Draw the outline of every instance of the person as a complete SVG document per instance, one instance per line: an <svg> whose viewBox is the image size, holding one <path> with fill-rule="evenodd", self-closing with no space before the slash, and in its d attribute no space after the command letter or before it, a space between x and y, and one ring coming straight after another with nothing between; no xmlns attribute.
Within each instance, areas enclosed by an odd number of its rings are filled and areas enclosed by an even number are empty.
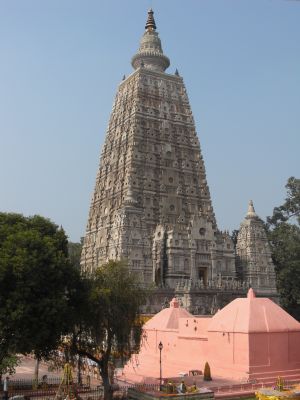
<svg viewBox="0 0 300 400"><path fill-rule="evenodd" d="M167 393L169 394L174 393L174 386L172 382L170 381L168 381L166 387Z"/></svg>
<svg viewBox="0 0 300 400"><path fill-rule="evenodd" d="M4 381L3 390L4 393L3 400L8 400L8 388L9 378L7 375Z"/></svg>
<svg viewBox="0 0 300 400"><path fill-rule="evenodd" d="M191 388L192 393L193 392L197 391L197 387L196 382L194 382Z"/></svg>
<svg viewBox="0 0 300 400"><path fill-rule="evenodd" d="M186 393L186 391L187 389L185 384L183 380L182 380L179 386L179 389L180 393Z"/></svg>

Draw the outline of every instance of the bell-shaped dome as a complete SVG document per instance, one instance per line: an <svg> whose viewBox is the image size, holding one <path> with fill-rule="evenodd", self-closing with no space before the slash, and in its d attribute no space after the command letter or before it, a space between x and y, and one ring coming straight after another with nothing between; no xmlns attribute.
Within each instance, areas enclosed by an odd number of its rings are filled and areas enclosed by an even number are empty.
<svg viewBox="0 0 300 400"><path fill-rule="evenodd" d="M152 8L148 12L148 18L145 27L145 33L143 34L138 52L133 57L131 62L134 69L141 67L145 67L145 68L160 72L164 72L168 68L170 64L170 60L163 53L160 39L156 30L156 26L155 21L153 15L154 14Z"/></svg>

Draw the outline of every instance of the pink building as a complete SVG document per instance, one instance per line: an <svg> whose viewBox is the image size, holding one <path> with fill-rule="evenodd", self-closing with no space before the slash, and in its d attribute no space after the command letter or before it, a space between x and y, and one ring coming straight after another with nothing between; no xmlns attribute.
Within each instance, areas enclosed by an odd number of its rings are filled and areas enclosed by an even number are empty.
<svg viewBox="0 0 300 400"><path fill-rule="evenodd" d="M219 311L212 317L195 317L179 306L178 300L174 299L170 302L170 307L163 310L157 314L144 325L144 338L140 353L132 358L124 369L125 378L132 381L141 381L147 378L159 378L159 342L163 343L162 357L163 377L177 377L192 370L203 370L206 360L210 364L212 375L225 378L243 380L251 379L264 380L274 379L278 376L288 379L300 379L300 324L280 307L268 298L256 298L254 291L250 288L247 298L240 298L236 299Z"/></svg>

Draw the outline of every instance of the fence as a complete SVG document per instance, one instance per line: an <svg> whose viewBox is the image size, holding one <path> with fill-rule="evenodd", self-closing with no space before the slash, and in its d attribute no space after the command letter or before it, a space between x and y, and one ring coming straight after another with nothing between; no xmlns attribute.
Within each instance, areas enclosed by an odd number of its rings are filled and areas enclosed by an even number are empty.
<svg viewBox="0 0 300 400"><path fill-rule="evenodd" d="M8 390L9 399L17 396L21 396L27 400L33 398L37 398L40 400L47 400L54 399L61 383L61 378L57 377L58 378L48 378L47 380L43 379L37 381L28 379L12 380L9 381ZM129 388L134 388L137 390L145 392L155 392L159 391L159 384L115 384L112 386L115 398L127 398L127 393ZM97 400L103 398L103 387L99 385L95 386L89 385L78 385L75 379L73 385L80 397L86 400ZM0 400L3 396L3 385L0 383Z"/></svg>
<svg viewBox="0 0 300 400"><path fill-rule="evenodd" d="M9 398L17 396L22 396L27 399L34 398L45 399L49 399L54 398L58 390L61 383L61 377L53 377L51 378L41 379L37 380L23 379L16 380L10 379L8 385L8 394ZM98 399L102 397L103 391L102 386L92 386L89 384L83 384L79 385L75 379L71 386L75 389L78 394L85 399L87 398L94 399ZM3 396L3 383L0 383L0 398L4 397Z"/></svg>
<svg viewBox="0 0 300 400"><path fill-rule="evenodd" d="M255 381L254 382L250 382L238 384L229 385L221 386L210 386L209 389L213 391L216 397L230 397L230 394L234 394L237 396L240 392L241 398L244 392L248 394L254 393L260 389L265 388L276 387L276 380L273 384L269 383L263 383ZM293 389L298 381L285 381L284 386L287 389Z"/></svg>
<svg viewBox="0 0 300 400"><path fill-rule="evenodd" d="M42 379L37 382L34 380L9 380L8 393L10 398L17 396L22 396L26 399L37 398L40 400L49 400L54 399L61 382L61 378L54 378ZM208 388L214 392L216 397L230 397L231 394L235 394L235 398L239 392L242 398L244 393L250 394L264 387L275 386L276 382L273 385L260 383L254 381L254 382L220 386L214 386L208 385ZM119 384L114 384L113 387L115 397L120 398L126 398L129 387L142 392L159 392L159 384L131 384L121 383ZM74 387L81 398L85 400L99 400L103 398L103 386L78 385L75 379L74 381ZM285 387L292 388L296 383L292 381L285 381ZM2 398L3 393L3 388L1 383L0 388L0 398ZM205 382L202 382L201 387L205 386Z"/></svg>

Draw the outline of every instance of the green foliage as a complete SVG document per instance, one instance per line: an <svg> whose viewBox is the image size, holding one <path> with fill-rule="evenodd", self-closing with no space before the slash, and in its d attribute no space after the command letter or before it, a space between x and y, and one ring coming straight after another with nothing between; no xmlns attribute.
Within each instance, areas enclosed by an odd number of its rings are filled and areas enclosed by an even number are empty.
<svg viewBox="0 0 300 400"><path fill-rule="evenodd" d="M275 207L273 211L273 215L270 217L268 217L268 223L272 226L276 226L280 223L289 221L294 218L299 225L300 223L300 180L293 177L290 177L287 182L286 186L287 192L287 197L283 205L279 207Z"/></svg>
<svg viewBox="0 0 300 400"><path fill-rule="evenodd" d="M68 245L68 251L69 257L71 264L80 269L80 263L82 247L82 243L77 243L69 242Z"/></svg>
<svg viewBox="0 0 300 400"><path fill-rule="evenodd" d="M277 267L278 272L285 267L285 265L299 261L300 261L300 230L298 226L282 222L269 231L269 236L271 239L273 261Z"/></svg>
<svg viewBox="0 0 300 400"><path fill-rule="evenodd" d="M129 357L133 352L137 352L139 349L142 331L142 321L139 317L140 306L145 302L145 291L139 286L135 275L130 273L126 265L121 262L110 261L96 270L93 276L85 278L85 289L81 291L85 294L85 298L81 302L81 309L77 311L80 318L80 322L77 327L77 331L73 338L73 350L79 354L89 358L98 364L100 374L102 378L104 387L104 393L106 400L112 396L109 373L109 362L112 361L112 353L118 354L121 357Z"/></svg>
<svg viewBox="0 0 300 400"><path fill-rule="evenodd" d="M205 363L204 371L204 375L203 377L204 381L210 381L212 380L210 367L208 362Z"/></svg>
<svg viewBox="0 0 300 400"><path fill-rule="evenodd" d="M17 214L0 213L0 326L1 348L9 350L9 354L34 352L37 358L46 357L57 347L62 333L66 332L75 312L76 304L75 295L80 273L69 263L68 254L67 239L63 229L59 228L49 220L39 216L27 217Z"/></svg>
<svg viewBox="0 0 300 400"><path fill-rule="evenodd" d="M300 179L289 178L286 186L287 190L287 198L282 206L274 208L273 215L267 219L268 236L271 246L272 256L276 269L278 291L280 295L280 301L282 306L297 319L300 320L300 229L299 225L300 221Z"/></svg>
<svg viewBox="0 0 300 400"><path fill-rule="evenodd" d="M280 303L287 311L297 319L300 320L300 230L298 226L289 224L284 222L281 222L271 230L270 230L268 234L272 250L272 256L276 269L277 285L280 296Z"/></svg>
<svg viewBox="0 0 300 400"><path fill-rule="evenodd" d="M5 374L9 374L11 375L15 373L15 369L20 363L20 358L16 355L10 354L6 354L4 357L2 354L2 358L0 355L0 377Z"/></svg>

